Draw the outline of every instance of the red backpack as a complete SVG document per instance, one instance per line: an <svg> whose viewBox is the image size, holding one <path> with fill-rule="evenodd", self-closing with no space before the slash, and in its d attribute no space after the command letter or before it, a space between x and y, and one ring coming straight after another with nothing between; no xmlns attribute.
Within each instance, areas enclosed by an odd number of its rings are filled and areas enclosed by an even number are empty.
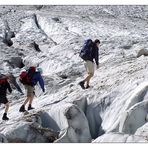
<svg viewBox="0 0 148 148"><path fill-rule="evenodd" d="M26 85L31 85L32 86L33 85L32 80L35 73L36 69L35 67L31 67L27 70L29 71L24 71L20 74L19 79L22 84L24 85L28 84Z"/></svg>
<svg viewBox="0 0 148 148"><path fill-rule="evenodd" d="M8 78L4 75L1 75L0 80L0 85L5 84L8 82L7 79Z"/></svg>
<svg viewBox="0 0 148 148"><path fill-rule="evenodd" d="M7 78L2 78L4 79L0 79L0 85L3 84L7 83Z"/></svg>

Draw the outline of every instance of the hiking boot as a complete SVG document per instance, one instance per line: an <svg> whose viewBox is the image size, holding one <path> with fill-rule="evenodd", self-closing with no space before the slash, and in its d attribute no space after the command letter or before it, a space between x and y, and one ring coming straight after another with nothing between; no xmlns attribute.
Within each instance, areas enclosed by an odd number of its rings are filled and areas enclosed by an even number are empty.
<svg viewBox="0 0 148 148"><path fill-rule="evenodd" d="M26 106L22 105L19 110L19 112L25 112L26 110L25 111L25 107Z"/></svg>
<svg viewBox="0 0 148 148"><path fill-rule="evenodd" d="M2 119L3 120L9 120L8 116L7 118L7 113L4 113Z"/></svg>
<svg viewBox="0 0 148 148"><path fill-rule="evenodd" d="M28 107L28 110L30 110L34 109L30 104Z"/></svg>
<svg viewBox="0 0 148 148"><path fill-rule="evenodd" d="M84 88L87 89L91 87L88 85Z"/></svg>
<svg viewBox="0 0 148 148"><path fill-rule="evenodd" d="M84 81L80 81L82 82L79 82L79 86L80 85L82 89L85 89L84 85Z"/></svg>

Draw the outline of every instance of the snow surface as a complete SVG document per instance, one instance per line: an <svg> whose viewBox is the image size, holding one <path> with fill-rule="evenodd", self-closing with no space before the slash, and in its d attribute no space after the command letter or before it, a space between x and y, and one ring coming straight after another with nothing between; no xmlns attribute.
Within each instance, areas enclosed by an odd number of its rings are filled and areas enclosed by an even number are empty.
<svg viewBox="0 0 148 148"><path fill-rule="evenodd" d="M147 138L142 136L131 135L120 133L108 133L104 134L103 136L101 136L93 141L93 143L99 143L101 142L112 143L116 142L114 143L142 143L147 142Z"/></svg>
<svg viewBox="0 0 148 148"><path fill-rule="evenodd" d="M148 28L147 21L148 11L148 6L44 6L40 9L35 6L0 6L1 15L0 22L0 72L6 74L9 70L17 77L17 81L25 93L24 87L18 82L19 72L25 68L18 68L19 60L13 61L13 57L21 57L26 67L33 66L31 65L43 67L43 77L45 81L46 92L44 94L38 85L36 87L36 96L33 103L35 110L29 112L29 122L23 119L28 115L23 115L18 111L26 96L21 96L15 89L12 94L8 94L8 98L10 102L10 109L8 113L10 120L6 122L0 120L0 133L4 135L7 140L1 140L1 142L36 142L78 142L147 142L147 132L148 108L147 104L148 96L148 55L147 57L148 36L147 32ZM83 79L83 75L86 73L83 61L79 58L79 52L85 39L90 38L94 40L97 38L101 40L99 60L100 68L95 71L95 75L91 81L91 89L83 90L78 86L78 82ZM15 32L16 37L12 38L13 44L10 48L2 42L5 27L4 20L7 18L10 29ZM42 52L37 52L32 46L34 40L39 46ZM2 117L4 110L3 104L0 107L0 117Z"/></svg>

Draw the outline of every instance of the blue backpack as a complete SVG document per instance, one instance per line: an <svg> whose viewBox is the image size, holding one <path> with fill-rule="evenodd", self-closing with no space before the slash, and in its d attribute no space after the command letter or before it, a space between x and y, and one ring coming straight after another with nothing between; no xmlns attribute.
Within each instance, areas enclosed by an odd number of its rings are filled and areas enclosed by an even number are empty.
<svg viewBox="0 0 148 148"><path fill-rule="evenodd" d="M91 39L86 39L88 40L85 40L84 44L80 52L79 56L85 61L90 59L91 57L92 50L93 42Z"/></svg>

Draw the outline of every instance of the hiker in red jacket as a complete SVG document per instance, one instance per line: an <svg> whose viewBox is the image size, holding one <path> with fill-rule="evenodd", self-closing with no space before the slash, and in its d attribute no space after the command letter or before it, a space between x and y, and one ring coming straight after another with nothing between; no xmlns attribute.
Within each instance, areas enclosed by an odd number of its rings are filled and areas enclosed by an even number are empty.
<svg viewBox="0 0 148 148"><path fill-rule="evenodd" d="M12 90L6 76L2 74L0 76L0 103L4 104L5 106L5 111L3 115L2 120L9 120L8 116L7 118L7 113L9 109L9 104L8 100L6 96L7 92L7 88L11 94Z"/></svg>

